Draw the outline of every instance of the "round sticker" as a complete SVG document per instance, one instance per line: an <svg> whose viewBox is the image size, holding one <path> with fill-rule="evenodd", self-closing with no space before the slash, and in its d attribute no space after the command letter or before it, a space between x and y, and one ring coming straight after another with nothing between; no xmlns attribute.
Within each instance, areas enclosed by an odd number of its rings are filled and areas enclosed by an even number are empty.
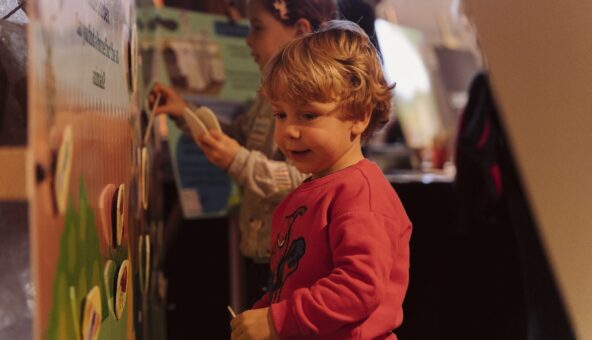
<svg viewBox="0 0 592 340"><path fill-rule="evenodd" d="M129 267L129 260L124 260L120 267L116 284L115 307L116 317L119 321L121 319L126 303L128 290L130 286Z"/></svg>
<svg viewBox="0 0 592 340"><path fill-rule="evenodd" d="M114 303L114 295L113 295L115 267L113 260L108 260L105 265L104 270L103 276L105 286L106 298L108 305L109 311L115 316Z"/></svg>
<svg viewBox="0 0 592 340"><path fill-rule="evenodd" d="M114 195L117 190L115 184L108 184L102 191L99 197L99 211L101 223L101 227L103 235L107 245L114 245L113 240L113 225L112 216L114 216L112 211L113 207L113 201Z"/></svg>
<svg viewBox="0 0 592 340"><path fill-rule="evenodd" d="M98 286L94 286L87 295L84 302L83 312L82 327L81 331L83 340L97 340L101 325L102 313L101 298L100 291Z"/></svg>
<svg viewBox="0 0 592 340"><path fill-rule="evenodd" d="M121 184L118 189L117 193L116 210L116 239L115 245L120 246L123 238L124 229L125 221L125 201L126 197L125 190L125 184Z"/></svg>

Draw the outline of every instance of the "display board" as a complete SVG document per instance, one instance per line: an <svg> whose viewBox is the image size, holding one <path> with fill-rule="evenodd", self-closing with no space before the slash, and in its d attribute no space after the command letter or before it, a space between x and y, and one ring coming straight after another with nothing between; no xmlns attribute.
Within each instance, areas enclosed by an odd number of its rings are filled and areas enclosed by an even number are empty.
<svg viewBox="0 0 592 340"><path fill-rule="evenodd" d="M153 79L147 80L146 87L155 81L172 86L189 103L195 106L204 105L212 109L227 132L235 115L245 109L255 96L259 83L259 69L250 56L250 51L245 41L249 30L246 21L231 23L223 16L164 7L144 11L140 25L145 33L140 36L140 53L145 61L142 68L147 72L151 72ZM189 134L185 134L170 120L167 129L169 148L183 214L186 219L225 214L230 206L238 202L238 188L224 171L210 164Z"/></svg>
<svg viewBox="0 0 592 340"><path fill-rule="evenodd" d="M163 278L157 271L162 244L162 223L158 222L158 206L151 206L151 178L152 156L156 150L153 134L142 125L138 75L137 35L135 9L136 4L131 0L39 0L28 3L29 22L28 53L29 161L28 170L32 269L35 292L34 339L159 339L164 335L164 301Z"/></svg>

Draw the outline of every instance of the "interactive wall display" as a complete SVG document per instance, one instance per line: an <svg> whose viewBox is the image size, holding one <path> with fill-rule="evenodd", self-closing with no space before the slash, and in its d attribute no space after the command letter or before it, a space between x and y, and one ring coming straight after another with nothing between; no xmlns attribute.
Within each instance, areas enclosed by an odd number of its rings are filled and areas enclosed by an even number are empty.
<svg viewBox="0 0 592 340"><path fill-rule="evenodd" d="M151 206L150 182L152 162L151 157L157 150L152 131L141 124L143 115L138 78L137 28L134 2L130 0L40 0L29 3L29 138L30 162L29 167L30 225L32 245L32 268L35 291L34 335L35 339L162 339L164 332L164 279L157 272L159 255L162 243L162 224L158 219L158 206Z"/></svg>
<svg viewBox="0 0 592 340"><path fill-rule="evenodd" d="M164 7L156 9L146 9L138 23L142 28L139 51L144 61L142 69L152 74L152 79L145 78L147 87L155 80L171 86L188 102L196 106L204 105L212 109L220 124L222 129L228 129L234 116L246 107L255 96L259 83L259 69L252 59L245 39L249 30L246 22L231 23L225 16L194 12ZM238 196L237 189L225 172L217 168L208 161L198 148L191 135L182 133L173 123L169 121L168 130L169 148L182 209L185 218L193 218L225 214L228 207L235 203Z"/></svg>

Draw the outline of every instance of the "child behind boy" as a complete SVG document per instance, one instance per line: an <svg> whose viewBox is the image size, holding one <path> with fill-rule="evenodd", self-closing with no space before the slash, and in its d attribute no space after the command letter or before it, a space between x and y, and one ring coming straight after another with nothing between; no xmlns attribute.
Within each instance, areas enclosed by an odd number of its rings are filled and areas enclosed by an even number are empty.
<svg viewBox="0 0 592 340"><path fill-rule="evenodd" d="M396 339L393 331L403 320L402 303L408 286L410 222L397 195L376 164L364 159L360 145L387 121L393 89L385 81L376 51L366 34L354 22L332 21L318 31L288 43L266 66L261 90L271 101L275 119L275 140L281 150L299 170L313 175L286 197L276 209L273 216L270 266L272 273L268 292L255 306L232 320L232 339L273 339L278 338L309 339Z"/></svg>

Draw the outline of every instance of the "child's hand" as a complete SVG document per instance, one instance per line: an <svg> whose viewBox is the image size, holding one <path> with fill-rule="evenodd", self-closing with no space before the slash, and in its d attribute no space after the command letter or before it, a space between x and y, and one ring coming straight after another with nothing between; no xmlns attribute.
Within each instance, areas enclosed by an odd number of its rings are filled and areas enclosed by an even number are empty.
<svg viewBox="0 0 592 340"><path fill-rule="evenodd" d="M231 340L273 340L278 339L278 336L272 321L269 307L265 308L250 310L243 312L231 321L231 327L232 331L231 336Z"/></svg>
<svg viewBox="0 0 592 340"><path fill-rule="evenodd" d="M237 141L220 131L213 130L209 130L210 133L202 135L197 142L200 147L210 162L223 170L227 170L240 149L240 145Z"/></svg>
<svg viewBox="0 0 592 340"><path fill-rule="evenodd" d="M185 108L187 105L185 101L171 88L158 83L156 83L153 87L151 92L149 96L149 103L152 108L159 93L161 97L159 105L155 110L155 115L164 114L169 114L172 118L181 119L183 118Z"/></svg>

